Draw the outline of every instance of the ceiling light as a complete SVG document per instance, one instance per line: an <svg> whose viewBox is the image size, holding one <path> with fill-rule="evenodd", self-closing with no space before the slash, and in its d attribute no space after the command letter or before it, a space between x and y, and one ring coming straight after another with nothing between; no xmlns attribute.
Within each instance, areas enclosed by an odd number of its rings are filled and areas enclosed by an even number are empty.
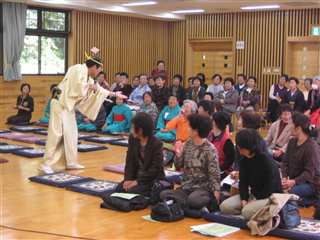
<svg viewBox="0 0 320 240"><path fill-rule="evenodd" d="M160 13L162 14L152 15L152 16L160 18L175 19L180 18L180 16L178 16L172 13Z"/></svg>
<svg viewBox="0 0 320 240"><path fill-rule="evenodd" d="M192 13L202 13L205 11L202 9L190 9L188 10L179 10L173 11L171 12L177 14Z"/></svg>
<svg viewBox="0 0 320 240"><path fill-rule="evenodd" d="M252 10L267 9L273 9L280 8L280 6L278 5L263 5L259 6L253 6L241 7L242 10Z"/></svg>
<svg viewBox="0 0 320 240"><path fill-rule="evenodd" d="M100 10L114 12L133 12L129 9L121 6L110 6L112 7L101 8L97 8Z"/></svg>
<svg viewBox="0 0 320 240"><path fill-rule="evenodd" d="M51 4L73 4L69 1L65 0L33 0L36 2Z"/></svg>
<svg viewBox="0 0 320 240"><path fill-rule="evenodd" d="M139 6L154 5L158 3L154 1L146 1L144 2L135 2L122 4L122 6L130 7L133 6Z"/></svg>

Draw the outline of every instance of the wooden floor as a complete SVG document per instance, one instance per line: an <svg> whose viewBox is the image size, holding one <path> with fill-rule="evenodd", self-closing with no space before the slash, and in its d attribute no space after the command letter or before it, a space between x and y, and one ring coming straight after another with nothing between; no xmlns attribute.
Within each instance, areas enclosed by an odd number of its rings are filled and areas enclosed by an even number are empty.
<svg viewBox="0 0 320 240"><path fill-rule="evenodd" d="M41 158L29 159L8 154L0 154L0 158L7 158L10 163L0 164L0 184L1 188L0 199L0 214L0 239L74 239L78 238L87 239L209 239L203 236L190 232L190 225L205 223L205 220L186 219L175 223L153 223L142 219L143 215L148 215L150 211L146 210L128 213L121 213L100 208L101 198L90 196L40 184L28 182L28 177L39 174L37 169L41 162ZM106 163L119 163L124 161L125 155L125 147L109 146L108 150L79 154L80 163L86 166L86 170L69 172L91 177L118 181L122 180L122 175L106 172L101 169ZM223 239L256 239L247 232L242 230ZM302 209L303 215L311 217L311 209ZM263 239L276 239L278 238L266 237Z"/></svg>

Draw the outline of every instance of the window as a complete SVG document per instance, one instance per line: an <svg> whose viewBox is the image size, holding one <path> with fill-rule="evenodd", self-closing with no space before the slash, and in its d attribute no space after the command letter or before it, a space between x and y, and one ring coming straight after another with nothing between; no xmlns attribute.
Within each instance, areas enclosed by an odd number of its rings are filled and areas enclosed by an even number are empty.
<svg viewBox="0 0 320 240"><path fill-rule="evenodd" d="M21 58L21 64L22 74L36 74L47 75L51 74L56 75L65 73L67 68L68 19L68 11L32 8L27 8L26 27L26 33L24 41L24 47Z"/></svg>

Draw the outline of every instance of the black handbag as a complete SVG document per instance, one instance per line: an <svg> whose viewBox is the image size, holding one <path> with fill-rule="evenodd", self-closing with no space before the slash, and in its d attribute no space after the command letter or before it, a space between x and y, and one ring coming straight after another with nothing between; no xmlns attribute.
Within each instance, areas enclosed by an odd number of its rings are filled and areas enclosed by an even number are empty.
<svg viewBox="0 0 320 240"><path fill-rule="evenodd" d="M165 190L173 189L173 184L168 182L164 180L155 180L153 184L151 189L150 196L150 204L155 204L159 202L160 200L160 193Z"/></svg>
<svg viewBox="0 0 320 240"><path fill-rule="evenodd" d="M182 207L181 204L180 204L173 200L169 200L167 201L159 202L158 204L154 205L151 209L151 213L150 215L153 220L164 222L171 222L178 221L184 219L184 212Z"/></svg>
<svg viewBox="0 0 320 240"><path fill-rule="evenodd" d="M290 229L297 227L301 222L301 217L299 213L298 202L293 200L289 200L283 207L280 212L279 214L280 216L280 221L279 228Z"/></svg>

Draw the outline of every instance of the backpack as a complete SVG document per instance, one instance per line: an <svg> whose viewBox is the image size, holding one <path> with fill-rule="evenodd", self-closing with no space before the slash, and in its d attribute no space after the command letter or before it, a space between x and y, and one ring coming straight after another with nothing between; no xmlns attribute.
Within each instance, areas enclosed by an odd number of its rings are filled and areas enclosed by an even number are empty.
<svg viewBox="0 0 320 240"><path fill-rule="evenodd" d="M158 204L154 205L151 209L151 213L150 215L153 220L164 222L171 222L178 221L184 219L184 212L181 205L175 201L173 200L169 200L167 201L159 202Z"/></svg>

